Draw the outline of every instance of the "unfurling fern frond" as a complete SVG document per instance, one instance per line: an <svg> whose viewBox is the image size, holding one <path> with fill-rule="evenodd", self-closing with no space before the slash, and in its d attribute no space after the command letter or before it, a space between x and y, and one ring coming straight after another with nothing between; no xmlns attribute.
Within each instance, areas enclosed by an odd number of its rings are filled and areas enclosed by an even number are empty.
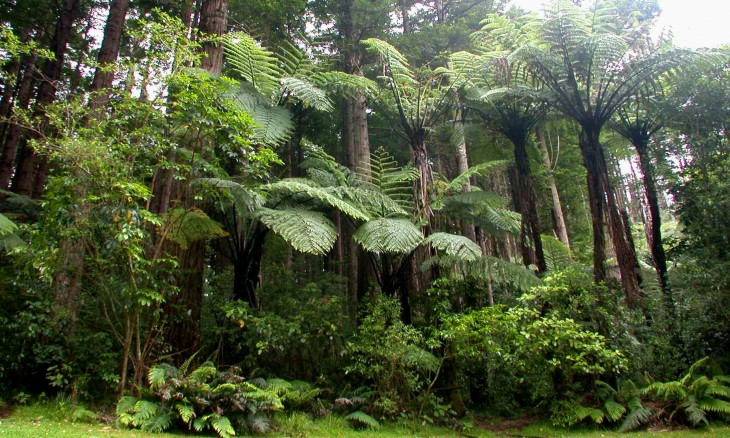
<svg viewBox="0 0 730 438"><path fill-rule="evenodd" d="M361 411L356 411L346 416L345 415L345 419L361 426L367 427L371 429L377 429L380 427L380 423L376 419L369 415Z"/></svg>
<svg viewBox="0 0 730 438"><path fill-rule="evenodd" d="M353 234L353 238L367 251L375 253L409 253L419 245L423 240L423 236L419 228L407 219L389 218L379 218L365 223Z"/></svg>
<svg viewBox="0 0 730 438"><path fill-rule="evenodd" d="M265 208L258 210L258 217L260 221L274 232L279 235L297 251L319 255L323 255L330 251L335 242L337 234L335 226L324 214L314 211L299 209L276 210Z"/></svg>

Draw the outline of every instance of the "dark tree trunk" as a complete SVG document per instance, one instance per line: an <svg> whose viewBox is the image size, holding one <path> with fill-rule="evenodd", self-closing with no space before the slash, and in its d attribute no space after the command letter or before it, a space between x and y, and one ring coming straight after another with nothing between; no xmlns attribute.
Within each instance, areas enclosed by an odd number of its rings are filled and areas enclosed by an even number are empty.
<svg viewBox="0 0 730 438"><path fill-rule="evenodd" d="M604 213L607 213L609 228L621 276L621 282L626 294L626 303L631 307L638 305L643 293L640 288L640 277L638 261L627 229L619 211L614 192L609 179L607 166L603 150L599 142L600 130L583 127L579 140L582 154L587 173L594 239L594 274L596 281L601 281L606 279L605 260L605 246Z"/></svg>
<svg viewBox="0 0 730 438"><path fill-rule="evenodd" d="M674 315L674 303L672 293L668 282L667 265L667 260L662 241L661 226L661 216L658 193L656 186L654 175L653 165L649 156L646 142L636 142L634 145L637 151L639 157L640 169L643 176L643 182L649 213L649 232L647 236L654 266L656 270L661 289L664 294L667 307L670 311L670 315Z"/></svg>
<svg viewBox="0 0 730 438"><path fill-rule="evenodd" d="M89 106L93 109L103 108L108 103L109 97L109 92L113 82L114 76L114 66L117 60L120 48L120 43L125 24L126 16L129 4L129 0L112 0L109 9L109 14L105 26L104 35L98 57L98 62L94 77L91 86L91 91L96 93L92 98Z"/></svg>
<svg viewBox="0 0 730 438"><path fill-rule="evenodd" d="M36 108L35 115L40 117L42 121L39 131L44 131L47 124L45 113L45 108L55 100L57 83L60 78L66 53L67 43L73 29L73 23L79 9L80 0L65 0L59 17L57 21L54 36L49 50L54 54L54 59L46 61L42 74L41 82L38 91L35 104ZM31 196L36 185L40 160L36 152L30 147L26 147L19 162L16 177L13 182L13 191L19 194ZM40 134L32 134L37 138Z"/></svg>
<svg viewBox="0 0 730 438"><path fill-rule="evenodd" d="M2 158L0 162L0 189L7 190L10 185L11 178L13 174L16 157L22 137L22 129L18 124L8 123L7 130ZM20 81L16 97L16 103L15 108L25 110L29 108L34 81L35 76L33 71L35 67L36 55L29 58Z"/></svg>
<svg viewBox="0 0 730 438"><path fill-rule="evenodd" d="M428 223L426 226L428 229L432 215L429 199L429 189L433 180L425 142L425 136L426 134L424 129L419 129L414 135L411 141L411 146L412 158L415 166L419 173L419 177L414 183L414 200L415 214L419 217L425 218Z"/></svg>
<svg viewBox="0 0 730 438"><path fill-rule="evenodd" d="M235 249L234 268L234 289L232 295L232 299L244 301L248 303L251 309L258 308L260 304L258 301L256 293L260 283L261 264L263 256L263 251L266 235L268 230L259 223L249 241L242 242L243 246Z"/></svg>
<svg viewBox="0 0 730 438"><path fill-rule="evenodd" d="M538 272L545 272L547 268L543 248L537 210L537 198L535 193L527 151L527 138L512 138L517 174L517 194L521 217L520 244L523 255L523 260L526 266L533 264L537 266Z"/></svg>

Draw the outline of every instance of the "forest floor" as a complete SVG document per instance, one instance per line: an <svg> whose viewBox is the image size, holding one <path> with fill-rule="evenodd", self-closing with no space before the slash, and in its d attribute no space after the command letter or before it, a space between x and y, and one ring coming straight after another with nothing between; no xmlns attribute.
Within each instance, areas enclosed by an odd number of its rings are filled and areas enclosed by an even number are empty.
<svg viewBox="0 0 730 438"><path fill-rule="evenodd" d="M619 434L615 432L599 430L569 430L553 427L543 421L535 422L533 418L516 420L499 420L479 421L462 434L451 429L429 426L422 426L416 423L400 423L386 424L378 430L354 430L344 421L309 421L305 424L300 421L296 424L284 419L280 432L268 434L266 436L309 437L379 438L408 436L413 437L525 437L529 438L554 437L609 438L613 437L640 438L659 437L663 438L730 437L730 425L717 426L710 429L636 432ZM0 438L11 437L33 438L48 437L58 438L107 437L162 438L171 437L194 436L190 433L147 433L139 431L119 428L113 424L97 420L82 420L72 421L69 416L73 411L51 405L30 405L13 409L0 405Z"/></svg>

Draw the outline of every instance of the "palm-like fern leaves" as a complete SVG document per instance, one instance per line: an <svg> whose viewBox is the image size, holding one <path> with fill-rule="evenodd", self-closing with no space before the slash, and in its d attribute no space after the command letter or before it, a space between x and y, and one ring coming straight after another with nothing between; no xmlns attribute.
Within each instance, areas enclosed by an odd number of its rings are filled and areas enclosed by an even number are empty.
<svg viewBox="0 0 730 438"><path fill-rule="evenodd" d="M408 219L390 218L378 218L365 223L353 234L353 238L368 251L375 253L409 253L415 249L423 240L423 236L419 228Z"/></svg>

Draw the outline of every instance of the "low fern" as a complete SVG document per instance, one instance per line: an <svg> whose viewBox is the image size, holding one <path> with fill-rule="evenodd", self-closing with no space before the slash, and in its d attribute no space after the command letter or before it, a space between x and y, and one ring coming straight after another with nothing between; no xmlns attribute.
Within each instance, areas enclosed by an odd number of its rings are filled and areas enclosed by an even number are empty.
<svg viewBox="0 0 730 438"><path fill-rule="evenodd" d="M160 432L168 429L175 424L185 425L188 429L200 432L211 429L219 436L225 438L232 437L241 431L260 433L268 432L271 427L268 415L283 408L281 399L277 393L253 384L241 377L238 369L232 368L225 371L218 370L210 363L205 363L187 374L187 363L179 368L165 364L158 365L150 369L148 375L150 389L145 397L140 398L129 396L121 398L115 410L120 424L153 432Z"/></svg>
<svg viewBox="0 0 730 438"><path fill-rule="evenodd" d="M356 411L346 416L345 415L345 419L359 426L366 427L372 429L377 429L380 427L380 423L376 419L362 411Z"/></svg>

